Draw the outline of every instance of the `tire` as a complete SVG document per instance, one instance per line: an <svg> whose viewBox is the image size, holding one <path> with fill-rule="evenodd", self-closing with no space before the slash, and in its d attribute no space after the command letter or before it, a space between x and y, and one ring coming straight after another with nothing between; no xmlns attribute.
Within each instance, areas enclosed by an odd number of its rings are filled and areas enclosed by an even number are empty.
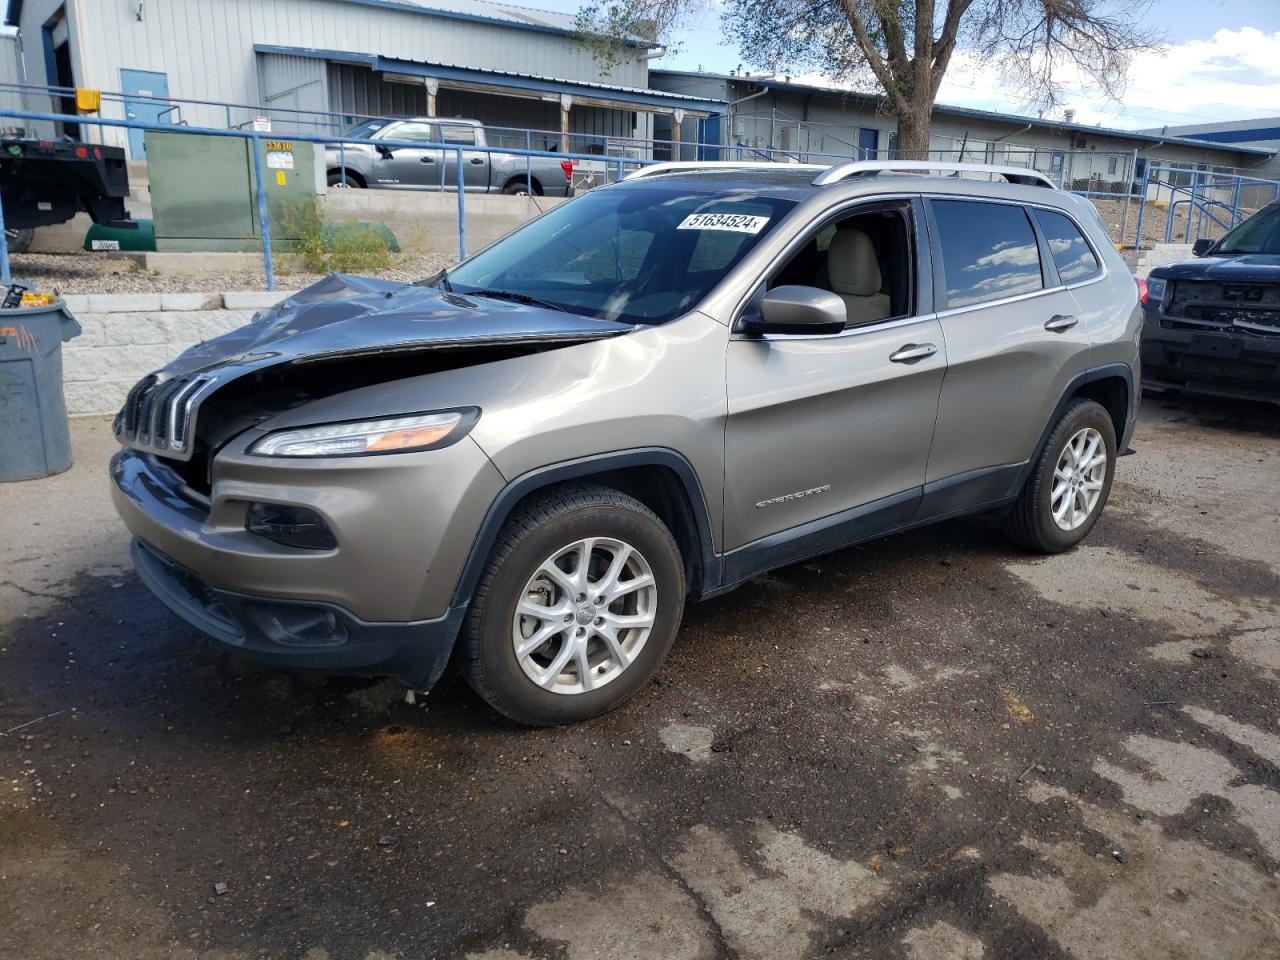
<svg viewBox="0 0 1280 960"><path fill-rule="evenodd" d="M20 254L28 251L32 243L34 235L34 229L30 228L6 229L7 250L11 254Z"/></svg>
<svg viewBox="0 0 1280 960"><path fill-rule="evenodd" d="M523 179L509 181L502 189L503 194L510 195L531 194L535 196L542 196L542 191L537 181L533 181L531 190L527 189L527 182Z"/></svg>
<svg viewBox="0 0 1280 960"><path fill-rule="evenodd" d="M1099 403L1079 398L1069 406L1056 423L1023 488L1004 521L1005 532L1013 541L1030 550L1048 554L1063 552L1079 544L1092 529L1106 504L1114 477L1117 453L1114 427L1110 415ZM1096 434L1098 443L1088 462L1095 462L1099 453L1104 455L1101 478L1092 469L1079 472L1067 451L1069 443L1078 451L1081 436L1088 445ZM1061 500L1055 501L1054 496L1063 480L1058 471L1060 465L1078 487L1079 495L1068 486ZM1100 483L1096 498L1089 502L1092 483ZM1055 518L1054 503L1066 512L1061 520Z"/></svg>
<svg viewBox="0 0 1280 960"><path fill-rule="evenodd" d="M662 521L642 503L614 489L596 485L563 487L518 507L501 531L475 591L459 641L458 660L464 676L480 696L502 714L524 725L539 726L577 722L603 713L620 704L648 682L667 653L681 621L685 592L683 563L676 542ZM574 595L564 587L579 570L588 538L595 542L586 571L587 592ZM619 568L618 599L590 596L598 589L605 591L609 571L618 555L626 557ZM610 626L623 616L638 622L649 620L648 627ZM518 655L516 637L527 647L546 633L544 644ZM556 612L554 616L524 616L518 607ZM598 629L610 630L618 641L611 647ZM560 576L543 576L549 562L557 567ZM631 585L644 579L646 571L652 583L637 588Z"/></svg>
<svg viewBox="0 0 1280 960"><path fill-rule="evenodd" d="M343 174L339 171L335 171L328 174L327 182L329 186L341 186L351 188L364 188L365 184L357 177L351 173Z"/></svg>

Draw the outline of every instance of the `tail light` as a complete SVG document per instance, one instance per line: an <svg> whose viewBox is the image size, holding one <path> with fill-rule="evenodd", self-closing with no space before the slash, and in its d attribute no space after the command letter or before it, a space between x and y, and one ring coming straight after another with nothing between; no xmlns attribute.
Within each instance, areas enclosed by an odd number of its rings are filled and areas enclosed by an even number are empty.
<svg viewBox="0 0 1280 960"><path fill-rule="evenodd" d="M88 149L83 146L78 146L73 150L77 159L85 159L88 157L89 153Z"/></svg>
<svg viewBox="0 0 1280 960"><path fill-rule="evenodd" d="M1139 294L1140 303L1144 305L1148 303L1148 285L1146 280L1142 278L1135 278L1135 281Z"/></svg>
<svg viewBox="0 0 1280 960"><path fill-rule="evenodd" d="M572 179L573 160L560 160L560 165L568 182Z"/></svg>

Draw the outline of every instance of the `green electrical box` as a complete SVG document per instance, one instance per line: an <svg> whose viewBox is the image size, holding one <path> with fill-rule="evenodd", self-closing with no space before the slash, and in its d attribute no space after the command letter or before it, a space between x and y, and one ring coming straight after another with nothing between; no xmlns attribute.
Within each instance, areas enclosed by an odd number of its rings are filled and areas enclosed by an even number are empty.
<svg viewBox="0 0 1280 960"><path fill-rule="evenodd" d="M252 251L261 249L257 194L253 165L253 140L237 138L149 131L145 134L156 247L157 251ZM316 201L315 144L289 140L287 136L277 135L259 140L272 242L297 239L298 210Z"/></svg>

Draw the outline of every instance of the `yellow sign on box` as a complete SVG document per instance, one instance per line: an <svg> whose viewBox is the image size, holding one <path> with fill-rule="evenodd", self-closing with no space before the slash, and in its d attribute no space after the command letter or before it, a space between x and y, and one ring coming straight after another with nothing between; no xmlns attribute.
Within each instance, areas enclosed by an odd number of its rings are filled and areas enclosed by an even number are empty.
<svg viewBox="0 0 1280 960"><path fill-rule="evenodd" d="M101 91L96 89L79 88L75 89L75 99L77 114L87 114L99 112L101 105Z"/></svg>
<svg viewBox="0 0 1280 960"><path fill-rule="evenodd" d="M284 170L278 170L276 174L276 178L278 185L282 186L286 185L286 174Z"/></svg>

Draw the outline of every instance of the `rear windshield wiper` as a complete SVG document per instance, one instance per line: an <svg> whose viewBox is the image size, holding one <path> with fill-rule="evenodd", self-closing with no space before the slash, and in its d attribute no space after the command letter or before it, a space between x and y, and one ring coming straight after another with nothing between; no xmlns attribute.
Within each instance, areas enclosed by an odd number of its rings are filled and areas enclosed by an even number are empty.
<svg viewBox="0 0 1280 960"><path fill-rule="evenodd" d="M505 300L532 306L537 306L562 312L570 312L567 308L555 303L516 292L492 289L463 291L464 295L475 296L481 296L501 300Z"/></svg>

